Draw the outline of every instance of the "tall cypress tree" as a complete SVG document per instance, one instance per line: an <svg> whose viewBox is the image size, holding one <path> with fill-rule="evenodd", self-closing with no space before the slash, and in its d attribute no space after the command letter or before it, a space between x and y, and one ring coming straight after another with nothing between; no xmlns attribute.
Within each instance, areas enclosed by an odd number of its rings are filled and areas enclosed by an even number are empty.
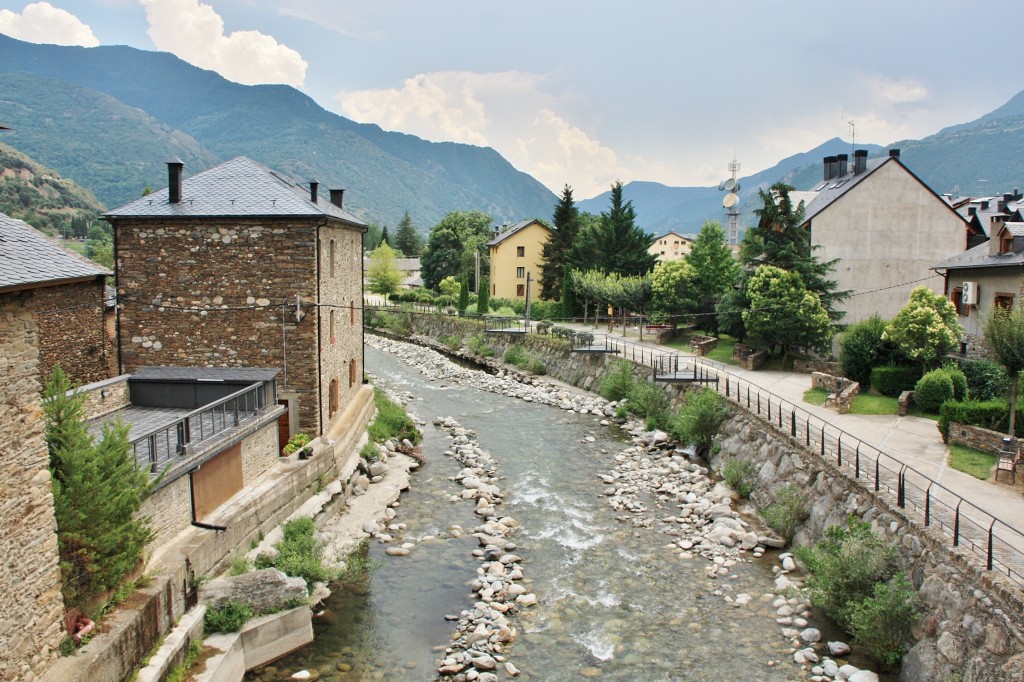
<svg viewBox="0 0 1024 682"><path fill-rule="evenodd" d="M407 210L398 226L396 234L394 247L401 251L404 256L408 258L413 258L419 256L423 245L423 240L413 225L411 218Z"/></svg>
<svg viewBox="0 0 1024 682"><path fill-rule="evenodd" d="M566 184L559 202L556 204L553 216L553 229L547 242L543 245L541 271L541 290L540 297L545 300L559 300L563 289L563 279L570 251L577 238L579 231L579 212L574 201L571 187Z"/></svg>

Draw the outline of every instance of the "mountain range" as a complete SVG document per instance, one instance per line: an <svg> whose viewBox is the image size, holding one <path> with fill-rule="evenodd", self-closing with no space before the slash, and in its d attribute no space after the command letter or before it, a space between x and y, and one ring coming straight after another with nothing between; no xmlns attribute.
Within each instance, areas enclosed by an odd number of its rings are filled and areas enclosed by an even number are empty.
<svg viewBox="0 0 1024 682"><path fill-rule="evenodd" d="M448 211L477 209L491 214L497 222L549 216L558 197L531 176L515 169L493 149L462 144L429 142L414 136L384 131L374 124L360 124L328 111L289 85L240 85L167 54L121 46L79 47L30 44L0 34L0 94L3 122L13 129L4 134L4 142L89 189L110 209L138 197L145 188L166 186L166 161L177 155L185 162L187 175L243 154L301 182L316 180L325 188L346 187L346 208L364 220L395 226L407 210L421 231L439 221Z"/></svg>
<svg viewBox="0 0 1024 682"><path fill-rule="evenodd" d="M514 168L494 149L464 144L436 142L355 122L326 110L290 85L239 85L168 54L120 46L85 48L26 43L0 34L0 121L14 129L3 133L2 141L92 192L110 209L166 184L165 162L176 156L186 163L186 174L198 172L241 153L301 182L316 180L325 188L346 187L346 207L363 220L394 227L408 210L417 229L425 232L451 210L483 210L500 223L532 218L550 219L557 197L534 178ZM920 140L901 140L888 146L901 148L901 160L936 192L974 195L999 194L1024 184L1024 91L999 108L973 121L951 126ZM636 181L624 185L623 196L633 202L640 226L651 232L696 233L706 219L726 220L719 187L671 187L654 182ZM741 226L753 222L752 210L759 205L757 191L781 179L801 189L811 189L821 178L821 157L852 152L852 145L835 137L806 152L788 157L767 170L739 178ZM609 193L578 201L581 210L597 213L608 209ZM858 143L873 156L886 153L886 148Z"/></svg>

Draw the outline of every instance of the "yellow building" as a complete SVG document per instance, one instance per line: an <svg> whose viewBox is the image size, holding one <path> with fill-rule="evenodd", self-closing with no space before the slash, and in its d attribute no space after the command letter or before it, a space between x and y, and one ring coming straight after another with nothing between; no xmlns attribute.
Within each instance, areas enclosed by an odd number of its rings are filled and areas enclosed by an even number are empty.
<svg viewBox="0 0 1024 682"><path fill-rule="evenodd" d="M487 243L490 260L490 296L495 297L525 300L528 275L530 280L531 299L537 300L540 289L540 277L543 245L548 241L552 230L538 220L529 220L520 222L503 230L495 230L494 238Z"/></svg>
<svg viewBox="0 0 1024 682"><path fill-rule="evenodd" d="M656 237L648 248L648 252L655 256L659 262L673 261L682 259L691 252L694 240L690 237L681 235L673 231L670 231L662 235Z"/></svg>

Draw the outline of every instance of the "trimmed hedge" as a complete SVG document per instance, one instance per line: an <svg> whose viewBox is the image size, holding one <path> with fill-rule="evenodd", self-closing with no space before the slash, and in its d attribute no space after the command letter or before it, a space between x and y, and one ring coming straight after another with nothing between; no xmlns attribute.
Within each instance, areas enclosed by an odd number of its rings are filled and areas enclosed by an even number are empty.
<svg viewBox="0 0 1024 682"><path fill-rule="evenodd" d="M930 413L938 412L943 403L954 398L954 386L950 373L943 369L937 369L929 372L919 379L914 388L913 402L921 409Z"/></svg>
<svg viewBox="0 0 1024 682"><path fill-rule="evenodd" d="M984 401L969 400L961 401L949 400L941 406L938 427L945 442L949 443L949 423L953 422L974 426L998 432L1006 433L1009 425L1009 403L1001 398ZM1024 437L1024 406L1018 405L1015 431L1018 438Z"/></svg>
<svg viewBox="0 0 1024 682"><path fill-rule="evenodd" d="M917 382L922 376L920 367L911 366L884 366L874 368L871 373L871 386L881 394L892 397L898 397L903 391L914 390Z"/></svg>

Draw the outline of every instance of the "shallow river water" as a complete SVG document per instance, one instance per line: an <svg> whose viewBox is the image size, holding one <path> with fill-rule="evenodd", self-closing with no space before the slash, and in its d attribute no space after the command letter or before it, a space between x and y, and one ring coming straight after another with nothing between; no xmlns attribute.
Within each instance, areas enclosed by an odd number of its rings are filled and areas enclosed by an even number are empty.
<svg viewBox="0 0 1024 682"><path fill-rule="evenodd" d="M596 418L426 379L414 368L385 353L367 347L367 367L381 385L416 396L407 409L428 423L438 416L451 416L476 433L480 446L496 459L505 499L501 514L512 516L522 525L511 538L518 546L529 587L541 602L517 616L519 636L507 654L527 680L794 680L807 678L792 661L789 642L781 636L771 605L772 557L737 564L727 576L709 580L702 557L682 559L665 547L671 539L655 530L634 527L606 504L598 475L614 468L613 456L629 445L616 426L601 426ZM462 488L449 480L462 466L443 454L452 441L431 424L424 426L423 452L428 463L412 476L412 489L403 494L395 521L408 524L398 540L418 542L409 557L388 557L380 543L371 543L367 552L372 568L351 584L335 585L325 613L314 620L315 643L247 677L251 680L281 680L301 669L316 669L322 680L432 680L456 625L444 619L472 606L470 587L480 561L470 555L478 542L468 534L480 522L470 501L449 502ZM743 592L754 597L748 605L734 607L723 598ZM446 537L453 524L466 529L466 537ZM420 543L423 536L442 536Z"/></svg>

